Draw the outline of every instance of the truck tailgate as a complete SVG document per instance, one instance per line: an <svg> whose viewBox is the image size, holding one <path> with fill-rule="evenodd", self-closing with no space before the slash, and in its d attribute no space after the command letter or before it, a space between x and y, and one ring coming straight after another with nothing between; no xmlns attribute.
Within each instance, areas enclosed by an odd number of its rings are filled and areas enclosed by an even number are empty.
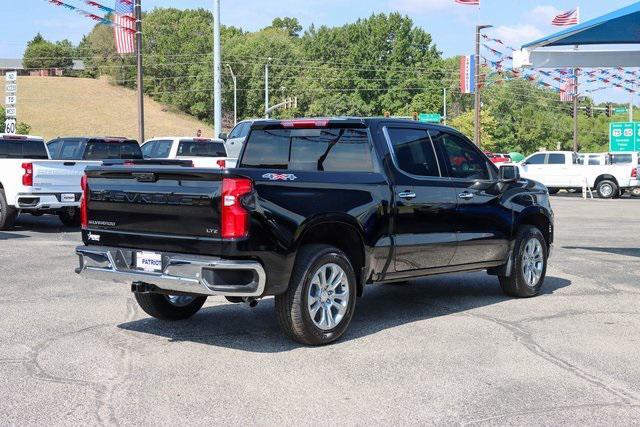
<svg viewBox="0 0 640 427"><path fill-rule="evenodd" d="M141 235L191 240L196 239L216 239L220 237L220 205L222 174L213 170L175 167L122 167L115 166L88 171L88 226L90 230L102 230L111 236L119 235L127 245L135 247L136 239L130 235Z"/></svg>
<svg viewBox="0 0 640 427"><path fill-rule="evenodd" d="M56 161L33 161L33 186L39 193L81 193L80 181L87 166L100 164L100 162Z"/></svg>

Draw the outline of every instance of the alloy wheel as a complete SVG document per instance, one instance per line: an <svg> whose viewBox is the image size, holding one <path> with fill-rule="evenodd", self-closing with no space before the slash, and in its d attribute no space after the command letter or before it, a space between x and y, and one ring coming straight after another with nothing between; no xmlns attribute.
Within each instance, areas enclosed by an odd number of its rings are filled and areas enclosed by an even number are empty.
<svg viewBox="0 0 640 427"><path fill-rule="evenodd" d="M346 272L338 265L333 263L325 264L318 268L314 274L308 291L307 300L307 306L309 314L316 327L322 330L329 330L335 328L343 319L347 311L350 296L349 291L349 285Z"/></svg>
<svg viewBox="0 0 640 427"><path fill-rule="evenodd" d="M538 239L533 237L526 242L522 256L522 271L526 284L530 287L535 287L541 279L544 268L544 254L542 245Z"/></svg>

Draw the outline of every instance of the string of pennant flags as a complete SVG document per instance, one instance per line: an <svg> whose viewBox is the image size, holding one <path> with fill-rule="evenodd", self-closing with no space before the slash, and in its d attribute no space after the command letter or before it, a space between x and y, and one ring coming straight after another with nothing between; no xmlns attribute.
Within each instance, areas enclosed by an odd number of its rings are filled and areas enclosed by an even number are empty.
<svg viewBox="0 0 640 427"><path fill-rule="evenodd" d="M121 25L107 18L108 17L98 15L86 10L60 0L43 0L55 6L62 7L71 11L73 11L102 25L118 28L128 33L135 34L135 29L128 27L130 26ZM113 14L117 11L115 9L104 5L95 1L83 0L86 5L94 7L108 14ZM124 19L135 21L135 18L124 15ZM124 3L130 3L130 0L119 0Z"/></svg>

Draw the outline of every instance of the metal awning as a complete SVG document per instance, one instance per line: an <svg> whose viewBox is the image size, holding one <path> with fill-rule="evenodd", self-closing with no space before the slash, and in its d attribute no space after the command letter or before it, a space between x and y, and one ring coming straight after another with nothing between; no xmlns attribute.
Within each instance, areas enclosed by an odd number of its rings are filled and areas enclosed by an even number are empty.
<svg viewBox="0 0 640 427"><path fill-rule="evenodd" d="M635 67L640 66L640 50L638 46L634 48L621 50L597 49L580 49L581 46L625 45L640 45L640 1L634 4L535 41L523 45L521 50L514 52L514 67L530 66L536 68L575 67ZM559 46L573 46L573 49L553 49Z"/></svg>

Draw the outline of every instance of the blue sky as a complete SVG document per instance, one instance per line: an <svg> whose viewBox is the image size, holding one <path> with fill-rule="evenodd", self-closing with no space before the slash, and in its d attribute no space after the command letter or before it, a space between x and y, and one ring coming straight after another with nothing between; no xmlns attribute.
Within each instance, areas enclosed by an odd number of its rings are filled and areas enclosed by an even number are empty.
<svg viewBox="0 0 640 427"><path fill-rule="evenodd" d="M482 8L459 5L452 0L286 0L222 0L221 12L223 23L241 27L246 30L254 30L267 26L275 16L296 16L306 28L312 23L319 25L339 25L380 12L399 11L411 17L415 23L431 33L438 48L447 56L470 53L473 48L473 28L476 22L495 25L487 34L518 46L522 43L555 32L557 28L550 25L551 18L557 13L580 6L582 21L587 20L633 3L636 0L536 0L482 0ZM57 40L67 38L76 43L93 27L92 21L49 3L45 0L11 1L12 7L5 6L2 11L3 35L0 39L0 57L21 57L27 41L39 30L47 39ZM213 0L142 0L144 9L149 10L156 7L203 8L212 8ZM70 3L91 10L80 0L65 0ZM103 4L111 6L114 0L103 0ZM612 92L613 99L618 97Z"/></svg>

